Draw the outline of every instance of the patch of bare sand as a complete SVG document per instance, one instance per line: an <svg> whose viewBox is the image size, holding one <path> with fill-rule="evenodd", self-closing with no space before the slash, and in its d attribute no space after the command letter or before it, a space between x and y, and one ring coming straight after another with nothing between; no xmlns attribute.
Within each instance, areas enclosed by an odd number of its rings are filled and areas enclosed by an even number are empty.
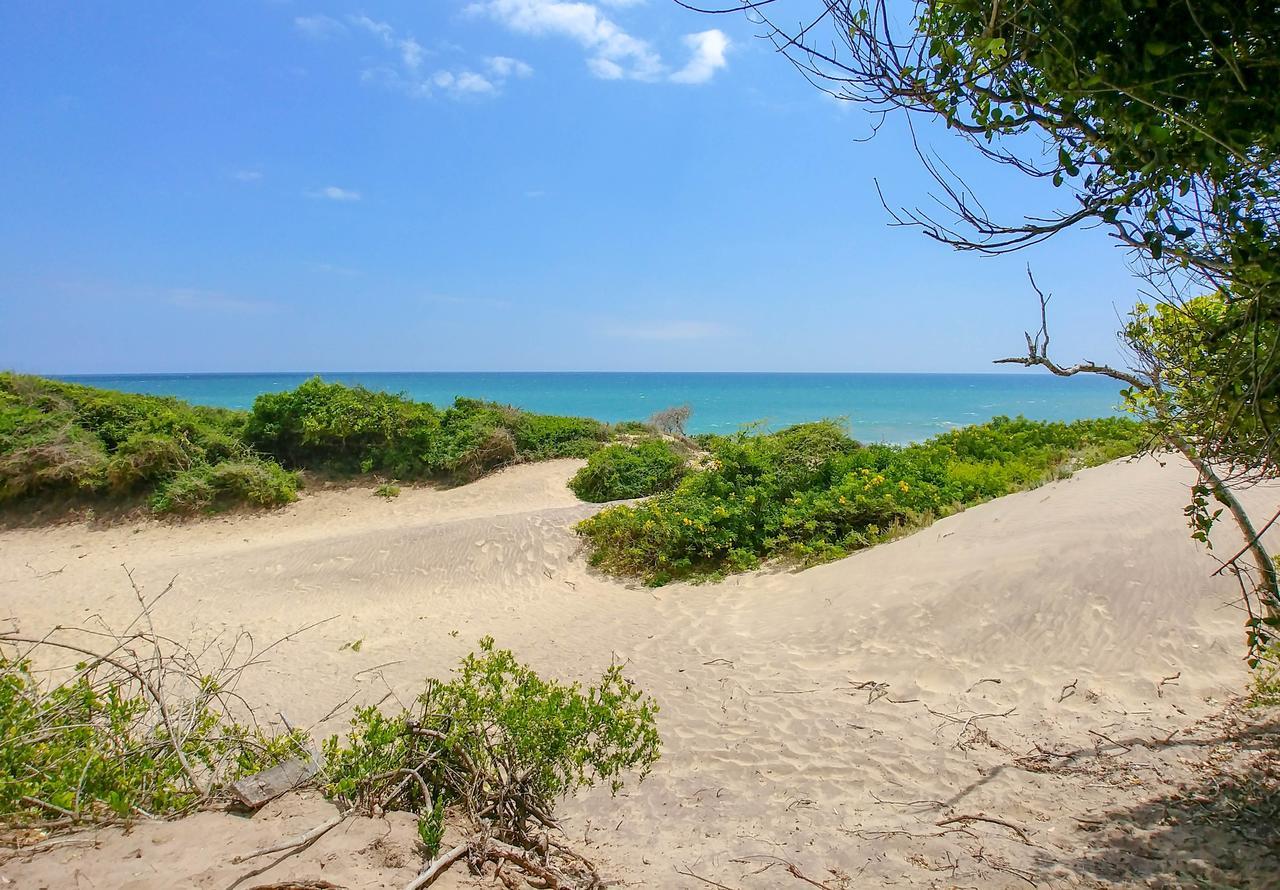
<svg viewBox="0 0 1280 890"><path fill-rule="evenodd" d="M121 564L155 592L178 576L154 618L172 634L200 638L247 629L261 642L330 618L280 650L241 687L246 697L305 725L356 691L356 702L413 697L425 676L442 676L486 633L549 675L588 680L615 658L660 702L664 755L653 776L617 797L596 790L564 804L566 831L610 873L637 887L691 887L835 887L1276 886L1274 851L1245 843L1194 794L1254 761L1275 750L1274 728L1227 705L1244 687L1241 618L1230 579L1210 578L1214 562L1189 540L1180 514L1193 476L1187 466L1118 462L954 516L908 538L808 572L760 572L713 585L641 589L602 577L585 567L571 525L594 510L563 488L578 463L566 461L519 467L459 490L410 490L389 503L358 489L317 494L282 512L180 525L157 523L94 530L82 525L0 532L0 588L8 614L28 633L100 615L119 624L135 607ZM324 821L327 803L304 798L284 800L252 819L220 814L94 835L0 868L0 877L23 887L223 888L243 870L229 859ZM355 822L245 886L296 878L324 879L343 887L403 887L416 868L411 819ZM1260 509L1280 501L1275 489L1249 493Z"/></svg>

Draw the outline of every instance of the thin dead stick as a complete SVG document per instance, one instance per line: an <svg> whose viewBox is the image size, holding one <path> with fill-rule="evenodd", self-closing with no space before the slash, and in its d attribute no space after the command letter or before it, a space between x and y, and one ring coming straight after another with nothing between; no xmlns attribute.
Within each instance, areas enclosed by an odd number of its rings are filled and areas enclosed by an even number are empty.
<svg viewBox="0 0 1280 890"><path fill-rule="evenodd" d="M428 886L457 861L470 852L474 848L475 841L467 841L438 856L412 881L403 890L419 890Z"/></svg>
<svg viewBox="0 0 1280 890"><path fill-rule="evenodd" d="M270 847L262 848L243 856L233 857L232 864L238 864L262 856L284 851L310 844L346 819L350 814L340 814L293 840L287 841Z"/></svg>
<svg viewBox="0 0 1280 890"><path fill-rule="evenodd" d="M719 889L720 890L735 890L737 889L697 874L688 869L674 868L677 873L697 880Z"/></svg>
<svg viewBox="0 0 1280 890"><path fill-rule="evenodd" d="M935 823L940 827L952 824L979 821L997 825L1007 828L1016 833L1026 845L1033 845L1024 829L1010 822L997 818L980 815L970 815L966 814L949 818Z"/></svg>
<svg viewBox="0 0 1280 890"><path fill-rule="evenodd" d="M227 890L233 890L245 881L268 871L285 860L306 850L324 835L349 817L353 811L337 816L294 841L272 848L257 851L245 857L239 857L232 862L239 862L276 852L283 852L283 854L270 862L245 873L228 885Z"/></svg>

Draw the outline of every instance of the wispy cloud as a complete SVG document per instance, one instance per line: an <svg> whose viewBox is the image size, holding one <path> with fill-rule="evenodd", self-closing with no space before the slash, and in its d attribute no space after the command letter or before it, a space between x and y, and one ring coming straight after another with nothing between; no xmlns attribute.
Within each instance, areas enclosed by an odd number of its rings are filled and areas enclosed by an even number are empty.
<svg viewBox="0 0 1280 890"><path fill-rule="evenodd" d="M495 56L485 59L485 63L489 71L498 77L503 78L513 77L525 78L534 74L531 66L518 59L502 56Z"/></svg>
<svg viewBox="0 0 1280 890"><path fill-rule="evenodd" d="M186 288L181 288L168 291L168 302L183 309L241 314L254 314L273 311L277 308L275 304L267 301L253 300L230 296L220 292Z"/></svg>
<svg viewBox="0 0 1280 890"><path fill-rule="evenodd" d="M427 98L438 95L460 98L497 95L509 79L531 77L534 69L522 60L506 56L485 57L472 66L431 68L426 61L436 53L425 47L411 34L403 33L391 24L362 14L347 16L344 22L321 15L295 18L295 28L310 39L322 39L349 32L370 36L389 52L386 61L365 67L360 74L362 80L416 98Z"/></svg>
<svg viewBox="0 0 1280 890"><path fill-rule="evenodd" d="M343 202L354 202L359 201L363 198L360 192L343 188L336 186L331 185L305 191L304 195L309 198L329 200Z"/></svg>
<svg viewBox="0 0 1280 890"><path fill-rule="evenodd" d="M710 339L727 336L732 333L729 329L719 323L687 320L658 320L632 323L616 321L607 323L601 326L601 333L605 336L622 339L650 341L686 341Z"/></svg>
<svg viewBox="0 0 1280 890"><path fill-rule="evenodd" d="M262 180L264 175L260 170L248 169L242 169L234 171L230 174L231 178L239 182L248 183L257 182Z"/></svg>
<svg viewBox="0 0 1280 890"><path fill-rule="evenodd" d="M304 36L313 40L322 40L342 34L346 31L346 27L341 21L322 14L307 16L299 16L294 19L294 28Z"/></svg>
<svg viewBox="0 0 1280 890"><path fill-rule="evenodd" d="M465 9L472 14L487 16L514 31L532 36L559 36L573 40L587 51L586 65L594 76L604 79L627 79L652 82L663 80L684 84L705 83L726 64L725 55L730 45L728 36L717 29L687 35L684 39L692 54L688 64L673 72L648 41L634 36L603 12L599 5L578 0L478 0ZM635 5L637 0L598 0L603 5L617 9Z"/></svg>

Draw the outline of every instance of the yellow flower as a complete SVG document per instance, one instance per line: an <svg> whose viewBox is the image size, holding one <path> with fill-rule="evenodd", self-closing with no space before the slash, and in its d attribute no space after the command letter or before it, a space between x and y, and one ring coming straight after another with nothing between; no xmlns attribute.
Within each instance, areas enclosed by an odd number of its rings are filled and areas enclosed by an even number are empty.
<svg viewBox="0 0 1280 890"><path fill-rule="evenodd" d="M684 525L689 526L693 524L693 522L690 518L686 517L683 520Z"/></svg>
<svg viewBox="0 0 1280 890"><path fill-rule="evenodd" d="M838 498L838 502L843 505L847 505L848 501L847 500L843 495Z"/></svg>
<svg viewBox="0 0 1280 890"><path fill-rule="evenodd" d="M900 490L905 493L910 490L909 484L904 481L900 481L899 486Z"/></svg>

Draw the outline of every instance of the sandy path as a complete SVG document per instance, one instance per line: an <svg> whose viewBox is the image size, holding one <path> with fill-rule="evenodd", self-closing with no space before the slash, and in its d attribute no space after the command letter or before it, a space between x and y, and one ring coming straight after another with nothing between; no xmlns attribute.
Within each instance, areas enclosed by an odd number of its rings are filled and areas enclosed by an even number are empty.
<svg viewBox="0 0 1280 890"><path fill-rule="evenodd" d="M1195 725L1243 688L1241 616L1228 606L1232 582L1208 577L1214 565L1189 539L1180 514L1192 476L1186 466L1114 463L967 511L904 540L808 572L743 575L718 585L639 590L599 576L585 567L570 526L593 510L563 488L572 460L521 467L452 491L409 490L390 503L359 490L319 493L280 513L179 525L159 523L96 529L80 525L0 532L0 588L8 614L28 633L99 614L120 624L135 606L121 563L153 592L177 575L174 589L156 609L157 625L198 638L247 629L261 642L331 618L277 652L241 691L305 724L356 691L357 701L413 695L426 675L442 675L486 633L548 674L587 679L617 657L660 704L665 753L653 776L616 799L595 791L565 804L567 830L614 873L649 887L710 887L684 871L739 888L811 886L786 872L782 860L834 889L847 874L847 886L1112 886L1161 876L1179 886L1165 846L1212 859L1190 839L1133 824L1108 825L1107 811L1139 805L1193 779L1218 724ZM322 821L323 802L290 800L251 821L211 813L182 823L99 835L101 849L74 847L0 869L21 887L224 887L237 872L213 861ZM401 886L413 875L412 825L361 824L264 877L321 876L347 887ZM1017 827L982 821L936 825L958 815L987 815ZM1279 500L1274 490L1250 493L1260 507ZM1126 740L1166 739L1170 744L1125 747ZM1212 865L1178 867L1212 877ZM1079 748L1090 757L1054 756Z"/></svg>

